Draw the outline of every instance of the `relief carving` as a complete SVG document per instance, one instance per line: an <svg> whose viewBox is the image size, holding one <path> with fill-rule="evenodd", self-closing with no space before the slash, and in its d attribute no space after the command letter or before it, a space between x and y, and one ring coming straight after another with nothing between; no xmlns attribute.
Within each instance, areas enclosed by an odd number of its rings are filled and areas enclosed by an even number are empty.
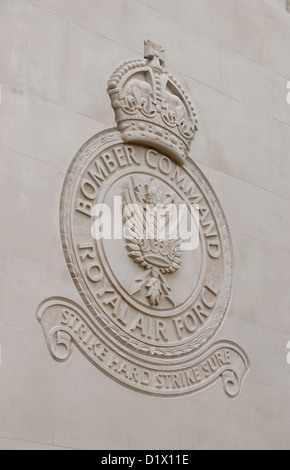
<svg viewBox="0 0 290 470"><path fill-rule="evenodd" d="M131 142L144 143L154 147L164 152L181 163L185 161L191 142L197 129L197 120L195 111L185 91L173 76L164 70L164 50L149 41L145 41L145 60L138 60L125 63L114 72L108 83L108 90L114 111L118 129L121 133L124 142Z"/></svg>
<svg viewBox="0 0 290 470"><path fill-rule="evenodd" d="M145 270L145 274L136 280L137 288L133 293L140 291L144 285L148 291L146 295L151 306L159 306L160 296L164 296L174 306L174 301L170 298L171 289L163 275L173 273L178 270L182 262L181 247L181 240L178 234L171 234L171 239L159 239L153 235L157 230L158 220L146 221L146 211L152 206L159 209L157 213L162 214L162 209L167 207L174 202L172 195L162 193L157 183L151 177L148 184L136 186L134 178L124 183L123 197L124 201L124 218L126 223L132 214L126 212L126 208L135 207L138 209L134 217L136 223L137 231L126 239L127 245L132 260ZM160 228L166 232L166 220L164 220L164 226ZM143 237L145 233L148 237Z"/></svg>
<svg viewBox="0 0 290 470"><path fill-rule="evenodd" d="M109 129L91 138L79 151L72 161L64 183L60 208L61 236L65 258L73 281L84 303L84 308L65 298L46 299L39 307L37 316L43 330L50 353L56 361L64 362L70 358L74 345L97 367L122 384L140 392L163 396L178 396L198 391L221 379L225 393L232 398L237 398L249 366L247 355L239 346L229 341L221 341L210 346L209 342L219 330L227 314L232 291L232 248L229 230L222 208L209 182L188 154L191 142L197 129L197 120L192 104L181 86L165 69L165 57L163 48L145 40L144 59L128 62L117 69L108 82L108 91L115 114L117 129Z"/></svg>

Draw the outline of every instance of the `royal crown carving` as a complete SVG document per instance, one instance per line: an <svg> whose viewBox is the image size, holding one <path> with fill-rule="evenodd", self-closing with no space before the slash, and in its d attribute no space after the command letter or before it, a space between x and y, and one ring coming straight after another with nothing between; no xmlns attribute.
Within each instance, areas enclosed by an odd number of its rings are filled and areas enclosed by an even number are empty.
<svg viewBox="0 0 290 470"><path fill-rule="evenodd" d="M107 89L115 115L117 126L125 142L140 143L164 152L177 160L180 165L184 162L189 151L191 142L197 129L198 122L194 108L185 91L172 74L165 70L164 49L148 40L144 42L144 58L127 62L117 68L110 78Z"/></svg>

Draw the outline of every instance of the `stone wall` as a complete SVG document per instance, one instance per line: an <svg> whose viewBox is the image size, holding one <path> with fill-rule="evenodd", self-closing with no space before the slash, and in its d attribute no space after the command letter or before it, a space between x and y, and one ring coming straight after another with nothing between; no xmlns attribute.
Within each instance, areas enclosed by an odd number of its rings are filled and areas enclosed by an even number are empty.
<svg viewBox="0 0 290 470"><path fill-rule="evenodd" d="M290 447L290 367L286 361L286 345L290 338L290 276L289 272L290 200L290 105L286 102L287 83L290 78L290 18L284 1L237 0L0 0L0 72L1 94L0 119L1 175L1 199L0 296L1 300L0 321L1 362L0 371L0 449L84 448L99 449L285 449ZM59 206L61 189L66 171L74 155L86 140L101 130L116 125L105 84L113 70L125 60L143 57L143 41L146 37L165 46L167 66L178 78L192 99L199 117L199 131L192 145L191 155L209 179L222 202L231 230L235 256L234 294L229 314L217 338L235 340L249 355L251 366L239 398L232 401L227 398L218 384L198 394L182 398L163 399L139 394L116 383L95 368L76 350L68 364L58 364L49 356L41 329L36 319L36 308L45 298L57 295L80 301L65 264L59 232Z"/></svg>

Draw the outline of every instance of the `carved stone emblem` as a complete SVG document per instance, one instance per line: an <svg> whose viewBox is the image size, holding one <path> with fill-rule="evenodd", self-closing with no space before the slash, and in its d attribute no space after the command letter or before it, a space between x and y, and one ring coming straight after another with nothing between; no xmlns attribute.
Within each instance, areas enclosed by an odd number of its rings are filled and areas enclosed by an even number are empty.
<svg viewBox="0 0 290 470"><path fill-rule="evenodd" d="M139 186L135 186L134 179L132 178L131 184L125 184L125 198L124 196L125 207L138 207L139 210L135 217L138 230L134 236L127 239L127 247L130 252L129 256L147 272L137 280L137 288L132 293L139 292L144 284L148 290L146 296L151 306L158 306L160 303L160 297L164 296L173 306L174 304L169 295L171 290L162 274L168 274L176 272L179 268L182 262L181 249L181 238L176 234L169 239L163 239L159 240L154 234L154 229L151 237L146 238L143 236L146 231L146 220L145 213L148 205L152 204L156 207L160 207L161 203L165 207L173 200L170 194L166 195L160 190L157 182L154 178L150 178L150 182L144 185L142 190ZM127 211L124 216L126 221L130 219L130 215ZM153 222L152 230L155 227Z"/></svg>
<svg viewBox="0 0 290 470"><path fill-rule="evenodd" d="M189 394L207 387L221 378L225 393L230 397L237 397L249 365L247 355L239 346L229 341L221 341L207 346L220 328L228 310L232 286L232 248L229 230L222 208L210 184L199 168L188 156L190 144L197 129L196 114L188 97L180 85L164 68L164 49L146 40L144 59L125 63L114 72L108 83L108 90L115 113L117 129L110 129L91 138L79 151L70 165L64 183L60 207L61 236L65 258L73 281L83 301L83 307L63 298L49 298L39 306L37 315L44 332L49 351L56 361L69 360L73 344L96 366L122 384L136 390L154 395L173 396Z"/></svg>

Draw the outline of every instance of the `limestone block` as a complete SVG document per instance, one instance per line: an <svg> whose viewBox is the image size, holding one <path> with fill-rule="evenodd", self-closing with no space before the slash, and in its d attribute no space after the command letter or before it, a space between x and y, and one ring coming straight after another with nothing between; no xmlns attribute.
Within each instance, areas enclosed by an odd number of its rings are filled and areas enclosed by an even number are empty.
<svg viewBox="0 0 290 470"><path fill-rule="evenodd" d="M81 2L78 0L28 0L29 2L52 12L61 17L65 18L71 22L119 43L124 44L126 37L126 0L82 0Z"/></svg>
<svg viewBox="0 0 290 470"><path fill-rule="evenodd" d="M59 222L60 214L61 195L65 178L66 171L60 168L55 167L53 171L54 189L55 187L53 198L51 203L50 212L52 230L51 235L52 252L50 260L50 264L63 270L66 265L65 258L62 245L60 231L61 231ZM76 289L74 288L74 289L76 293Z"/></svg>
<svg viewBox="0 0 290 470"><path fill-rule="evenodd" d="M54 444L60 446L90 449L113 449L128 448L131 433L128 427L127 416L132 412L131 405L136 401L132 399L131 392L113 381L101 372L94 368L87 359L76 351L73 358L61 369L57 363L54 369L54 377L55 397L54 401L55 411L55 427ZM118 415L118 421L113 417ZM73 382L75 387L70 387ZM79 380L75 380L77 374Z"/></svg>
<svg viewBox="0 0 290 470"><path fill-rule="evenodd" d="M258 239L282 248L289 251L289 236L290 232L289 217L290 201L281 197L231 177L225 176L224 188L225 194L225 200L224 207L231 229Z"/></svg>
<svg viewBox="0 0 290 470"><path fill-rule="evenodd" d="M32 93L57 103L63 103L65 82L67 45L68 21L22 0L0 1L0 41L2 45L0 52L0 81L12 87Z"/></svg>
<svg viewBox="0 0 290 470"><path fill-rule="evenodd" d="M264 114L251 108L185 76L181 76L180 80L183 84L188 94L192 97L199 121L199 130L195 136L191 151L191 157L223 172L261 187L271 190L272 186L272 165L270 145L270 118Z"/></svg>
<svg viewBox="0 0 290 470"><path fill-rule="evenodd" d="M4 245L1 245L1 251L3 251L0 255L0 302L2 307L0 311L0 323L3 323L4 319L4 316L6 308L7 292L6 288L7 278L7 257L4 252Z"/></svg>
<svg viewBox="0 0 290 470"><path fill-rule="evenodd" d="M155 42L165 47L166 45L166 64L173 69L182 72L187 75L218 89L220 82L220 52L219 45L215 43L211 40L195 32L185 25L172 20L140 3L129 0L127 39L127 46L137 52L143 55L143 42L144 38L149 38Z"/></svg>
<svg viewBox="0 0 290 470"><path fill-rule="evenodd" d="M15 92L8 87L0 83L0 130L1 128L0 137L0 147L8 148L9 149L14 150L15 130L15 110L12 105L13 101L13 97Z"/></svg>
<svg viewBox="0 0 290 470"><path fill-rule="evenodd" d="M222 330L218 335L218 340L222 337L231 337L232 341L237 341L248 353L251 358L251 366L243 391L245 391L247 381L258 383L274 387L281 387L290 390L290 381L289 366L286 359L287 353L286 345L289 340L289 333L270 328L239 320L235 318L229 318L224 322ZM238 398L241 399L243 394Z"/></svg>
<svg viewBox="0 0 290 470"><path fill-rule="evenodd" d="M0 450L70 450L70 449L42 444L36 443L38 442L33 442L23 441L11 439L0 438Z"/></svg>
<svg viewBox="0 0 290 470"><path fill-rule="evenodd" d="M104 38L71 23L69 34L67 83L66 92L66 106L73 110L96 119L111 126L115 126L114 114L110 104L110 100L106 92L108 79L119 64L128 60L128 50ZM131 51L129 55L132 59L137 58L137 54Z"/></svg>
<svg viewBox="0 0 290 470"><path fill-rule="evenodd" d="M225 46L261 64L266 65L266 54L265 33L263 13L263 3L255 0L190 0L185 2L180 1L180 16L182 23Z"/></svg>
<svg viewBox="0 0 290 470"><path fill-rule="evenodd" d="M287 95L287 91L286 87L288 80L235 53L229 49L223 48L222 51L221 78L221 88L224 93L281 121L290 125L290 118L289 105L286 100Z"/></svg>
<svg viewBox="0 0 290 470"><path fill-rule="evenodd" d="M16 94L13 103L16 117L15 146L16 151L40 161L66 169L68 168L72 159L84 142L103 129L104 125L94 120L55 104L46 101L38 97L26 94Z"/></svg>
<svg viewBox="0 0 290 470"><path fill-rule="evenodd" d="M197 163L200 168L207 178L211 183L213 189L222 205L223 205L224 201L224 177L223 173L209 166L202 164L197 161Z"/></svg>
<svg viewBox="0 0 290 470"><path fill-rule="evenodd" d="M193 425L197 417L196 402L189 397L184 397L180 403L177 399L165 400L157 399L153 404L146 396L145 402L140 396L134 408L134 414L130 414L129 419L129 426L132 427L136 421L136 415L140 415L137 426L137 431L132 441L132 448L146 450L145 441L151 449L156 450L160 449L164 450L170 446L170 448L182 449L186 448L191 449L196 449L197 431L197 426ZM174 429L175 425L180 431L177 435ZM150 412L150 408L153 413L149 419ZM150 421L154 423L152 427L150 427ZM141 424L146 422L146 428Z"/></svg>
<svg viewBox="0 0 290 470"><path fill-rule="evenodd" d="M290 444L290 422L289 391L284 389L280 389L279 391L280 401L280 408L281 430L281 449L284 450L289 450ZM288 374L289 372L290 364L289 366L288 364Z"/></svg>
<svg viewBox="0 0 290 470"><path fill-rule="evenodd" d="M273 8L269 8L265 7L265 11L267 31L267 47L268 65L270 69L288 79L290 79L290 67L288 57L288 53L290 46L290 15L286 11Z"/></svg>
<svg viewBox="0 0 290 470"><path fill-rule="evenodd" d="M272 164L272 184L273 192L290 200L290 187L289 183L290 165L289 153L290 143L290 127L274 119L271 119L271 142ZM289 113L290 111L290 104L289 106Z"/></svg>
<svg viewBox="0 0 290 470"><path fill-rule="evenodd" d="M289 251L268 244L236 232L232 232L235 260L235 270L233 296L229 316L252 323L283 331L290 331L290 322L289 318L290 298L287 286L289 285L290 279L289 269L290 257Z"/></svg>
<svg viewBox="0 0 290 470"><path fill-rule="evenodd" d="M25 258L10 256L7 261L5 292L1 293L5 301L1 310L1 321L5 324L17 328L37 333L40 333L39 323L33 314L38 305L45 299L55 295L66 296L72 298L76 301L80 300L65 264L63 255L63 265L62 269L49 265L36 262Z"/></svg>
<svg viewBox="0 0 290 470"><path fill-rule="evenodd" d="M272 198L272 205L271 212L273 216L272 219L273 228L272 237L272 243L277 246L281 247L289 251L290 224L289 216L290 210L290 200L283 198L279 196L273 195Z"/></svg>
<svg viewBox="0 0 290 470"><path fill-rule="evenodd" d="M53 391L54 387L52 377L52 361L44 347L43 338L40 334L0 325L0 339L2 355L2 363L0 369L1 386L0 390L1 412L0 435L10 439L24 440L47 444L53 444Z"/></svg>
<svg viewBox="0 0 290 470"><path fill-rule="evenodd" d="M175 448L179 449L190 448L195 448L195 439L197 428L195 402L191 397L185 397L181 400L176 399L165 399L136 394L132 400L132 392L116 383L97 370L82 356L76 353L73 359L61 370L56 366L54 370L55 398L56 411L55 416L55 445L91 449L158 449ZM77 373L79 381L74 381ZM74 411L77 403L78 409L77 413ZM72 380L75 385L71 387ZM176 429L181 429L177 434ZM104 406L104 402L110 404ZM118 415L118 421L114 417Z"/></svg>
<svg viewBox="0 0 290 470"><path fill-rule="evenodd" d="M225 175L224 178L224 208L231 230L253 237L266 242L271 243L273 239L273 235L275 228L273 225L272 200L272 194L255 186Z"/></svg>
<svg viewBox="0 0 290 470"><path fill-rule="evenodd" d="M287 7L289 2L289 0L266 0L267 3L272 6L276 8L279 8L284 10L288 8Z"/></svg>
<svg viewBox="0 0 290 470"><path fill-rule="evenodd" d="M158 11L166 16L168 16L173 19L177 20L178 19L179 11L179 1L177 0L138 0L140 4L141 3L149 7Z"/></svg>
<svg viewBox="0 0 290 470"><path fill-rule="evenodd" d="M6 222L2 227L1 240L3 249L8 255L11 254L49 263L51 254L51 237L52 233L51 216L51 210L55 189L55 185L53 179L52 168L48 165L30 158L7 150L2 150L2 156L1 185L3 193L8 197L2 198L0 203L1 211Z"/></svg>
<svg viewBox="0 0 290 470"><path fill-rule="evenodd" d="M209 390L197 396L197 415L194 422L198 422L197 431L197 449L210 450L222 449L226 450L271 449L278 449L280 445L279 412L279 389L261 384L252 382L248 379L242 394L238 400L231 401L230 406L219 389ZM204 419L205 414L210 416L210 420Z"/></svg>

